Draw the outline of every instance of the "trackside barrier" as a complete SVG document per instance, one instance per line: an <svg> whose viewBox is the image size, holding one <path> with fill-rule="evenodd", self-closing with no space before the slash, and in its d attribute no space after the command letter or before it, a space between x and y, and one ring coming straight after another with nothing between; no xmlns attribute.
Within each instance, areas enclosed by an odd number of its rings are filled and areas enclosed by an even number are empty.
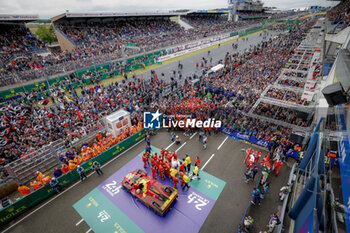
<svg viewBox="0 0 350 233"><path fill-rule="evenodd" d="M252 195L246 210L240 223L240 226L243 226L245 217L246 217L249 210L252 204L253 198L253 197ZM262 176L261 174L255 187L256 188L258 188L259 184L261 181ZM237 233L242 233L239 228L237 231Z"/></svg>
<svg viewBox="0 0 350 233"><path fill-rule="evenodd" d="M21 95L21 93L28 91L41 89L40 88L45 85L48 89L48 85L53 86L57 85L57 82L61 82L65 80L65 79L69 79L67 74L54 78L47 77L49 79L25 85L18 87L2 91L0 91L0 96L4 99L16 97ZM117 61L110 61L100 64L92 65L87 67L69 71L75 73L78 77L82 77L85 73L89 72L102 71L106 71L101 76L101 81L110 78L110 70L113 65L118 63L122 65L122 59ZM150 59L150 58L159 56L165 52L165 50L158 50L160 51L153 52L127 59L129 64L139 62L137 63L142 63L141 61L144 57ZM127 72L134 69L136 70L142 68L142 64L133 64L135 65L128 66L124 69L126 73ZM154 64L154 59L148 60L144 62L145 66L148 66ZM70 83L74 88L78 88L78 83ZM87 78L85 81L86 84L91 84L90 78ZM120 70L116 70L113 75L120 75ZM67 85L65 85L64 88L65 92L67 89ZM49 92L49 90L41 92L44 93Z"/></svg>
<svg viewBox="0 0 350 233"><path fill-rule="evenodd" d="M231 130L227 128L222 128L221 131L222 132L236 139L237 140L243 140L250 143L255 144L262 147L269 149L270 149L270 142L267 141L263 139L259 139L252 135L252 136L247 134L241 133L240 132L235 130Z"/></svg>
<svg viewBox="0 0 350 233"><path fill-rule="evenodd" d="M18 200L13 203L0 211L0 226L4 225L18 216L28 210L35 205L44 200L50 196L56 193L56 192L49 184L45 186ZM142 130L112 147L86 162L82 163L80 166L84 168L86 173L90 171L93 162L97 161L101 164L106 162L120 153L133 145L137 142L143 139L145 135L143 128ZM79 175L75 170L71 171L59 178L60 185L64 187L79 179Z"/></svg>

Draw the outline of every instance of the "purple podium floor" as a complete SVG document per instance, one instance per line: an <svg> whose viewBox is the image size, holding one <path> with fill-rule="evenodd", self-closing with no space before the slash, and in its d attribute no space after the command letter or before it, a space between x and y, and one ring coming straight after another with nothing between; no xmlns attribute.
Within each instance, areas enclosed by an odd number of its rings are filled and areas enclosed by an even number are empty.
<svg viewBox="0 0 350 233"><path fill-rule="evenodd" d="M78 212L95 232L109 232L104 228L98 227L99 222L95 221L101 214L101 209L95 212L85 207L87 202L96 196L101 196L100 200L95 200L102 206L117 208L115 212L120 213L112 218L110 214L102 214L108 217L107 221L100 222L105 226L110 219L110 224L113 224L117 231L110 232L121 232L115 225L116 221L120 229L127 232L133 228L132 232L146 232L159 233L166 232L170 233L174 232L198 232L209 214L225 185L225 182L203 171L200 171L200 180L195 179L189 182L190 189L183 191L179 182L178 186L178 198L165 216L159 216L154 213L147 207L135 198L121 187L121 181L129 172L139 168L143 168L143 162L140 154L133 159L101 184L92 192L77 202L74 207ZM164 182L158 175L157 180L166 185L173 186L173 184L167 177ZM159 148L151 147L154 152L160 153ZM149 175L151 173L149 166L145 170ZM89 221L90 217L95 220ZM138 225L133 227L130 224ZM104 195L96 194L100 193Z"/></svg>

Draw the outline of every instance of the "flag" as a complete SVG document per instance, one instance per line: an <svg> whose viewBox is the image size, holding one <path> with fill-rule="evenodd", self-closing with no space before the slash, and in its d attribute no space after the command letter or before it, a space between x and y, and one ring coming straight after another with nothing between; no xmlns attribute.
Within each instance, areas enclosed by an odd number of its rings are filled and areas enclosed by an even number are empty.
<svg viewBox="0 0 350 233"><path fill-rule="evenodd" d="M79 110L77 109L74 111L76 112L79 119L81 120L81 114Z"/></svg>
<svg viewBox="0 0 350 233"><path fill-rule="evenodd" d="M42 105L46 106L49 102L49 100L47 99L45 99L38 102L41 106Z"/></svg>
<svg viewBox="0 0 350 233"><path fill-rule="evenodd" d="M59 107L64 110L65 108L64 104L62 103L60 99L57 99L58 103L59 103Z"/></svg>
<svg viewBox="0 0 350 233"><path fill-rule="evenodd" d="M66 96L65 95L66 100L70 102L72 102L74 101L70 99Z"/></svg>
<svg viewBox="0 0 350 233"><path fill-rule="evenodd" d="M141 74L141 82L143 82L143 74Z"/></svg>

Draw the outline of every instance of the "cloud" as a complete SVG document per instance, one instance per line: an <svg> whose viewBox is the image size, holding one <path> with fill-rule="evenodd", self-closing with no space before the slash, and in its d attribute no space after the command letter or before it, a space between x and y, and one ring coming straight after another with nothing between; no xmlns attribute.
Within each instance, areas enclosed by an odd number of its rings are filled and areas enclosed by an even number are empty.
<svg viewBox="0 0 350 233"><path fill-rule="evenodd" d="M227 0L190 0L192 1L184 0L126 0L53 0L0 0L0 14L38 14L42 18L49 18L62 13L68 10L71 12L91 12L95 11L104 12L148 12L153 11L166 12L170 10L181 9L202 9L225 8L227 7ZM333 4L335 3L324 0L292 0L294 1L286 0L263 0L265 6L275 6L282 9L306 7L313 5L320 5L327 6Z"/></svg>

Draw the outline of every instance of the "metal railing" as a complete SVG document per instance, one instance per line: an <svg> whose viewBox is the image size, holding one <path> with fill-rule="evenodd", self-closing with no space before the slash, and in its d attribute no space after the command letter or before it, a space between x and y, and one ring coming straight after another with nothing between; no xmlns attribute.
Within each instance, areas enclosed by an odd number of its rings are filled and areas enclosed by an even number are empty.
<svg viewBox="0 0 350 233"><path fill-rule="evenodd" d="M58 140L42 148L22 157L21 158L10 163L5 166L10 176L15 179L17 183L24 183L32 179L35 175L35 171L45 171L58 164L58 153L62 152L65 148L63 140Z"/></svg>
<svg viewBox="0 0 350 233"><path fill-rule="evenodd" d="M284 231L283 228L283 224L285 216L290 193L287 193L284 199L281 212L279 219L280 219L281 223L277 228L277 233L282 233ZM294 174L297 167L297 163L294 163L294 164L290 173L290 174L287 185L290 187L292 186L295 180L295 174Z"/></svg>

